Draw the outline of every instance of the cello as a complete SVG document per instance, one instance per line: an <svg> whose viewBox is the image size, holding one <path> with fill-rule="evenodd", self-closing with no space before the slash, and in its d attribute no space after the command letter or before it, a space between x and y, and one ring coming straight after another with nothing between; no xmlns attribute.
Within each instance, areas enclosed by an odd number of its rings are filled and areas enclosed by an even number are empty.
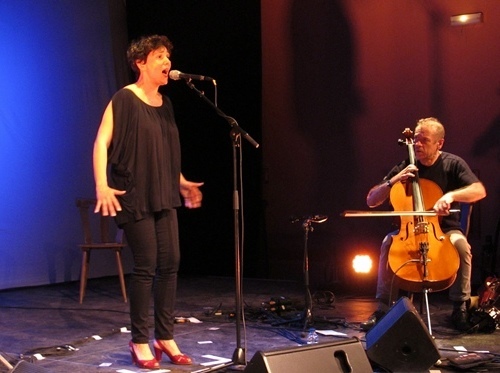
<svg viewBox="0 0 500 373"><path fill-rule="evenodd" d="M412 292L442 291L446 289L452 285L456 277L460 262L458 252L451 242L448 236L443 233L439 224L439 216L428 214L436 202L443 194L441 189L435 182L425 179L420 179L417 172L415 177L402 182L395 183L390 192L390 200L394 210L409 211L408 215L400 214L400 228L397 234L392 235L393 240L389 250L388 265L398 280L399 288ZM404 132L405 140L399 140L400 144L406 144L408 150L410 163L416 165L413 137L413 132L407 127Z"/></svg>

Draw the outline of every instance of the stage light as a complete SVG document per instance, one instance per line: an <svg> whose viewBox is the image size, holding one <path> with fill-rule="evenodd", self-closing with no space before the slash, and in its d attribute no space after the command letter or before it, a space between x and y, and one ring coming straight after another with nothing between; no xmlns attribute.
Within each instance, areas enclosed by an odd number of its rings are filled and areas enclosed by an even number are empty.
<svg viewBox="0 0 500 373"><path fill-rule="evenodd" d="M460 26L474 24L482 23L483 21L483 13L481 12L476 12L478 13L474 13L455 15L450 17L450 22L451 26Z"/></svg>
<svg viewBox="0 0 500 373"><path fill-rule="evenodd" d="M371 271L372 265L372 260L369 255L356 255L353 260L352 262L354 271L357 273L368 273Z"/></svg>

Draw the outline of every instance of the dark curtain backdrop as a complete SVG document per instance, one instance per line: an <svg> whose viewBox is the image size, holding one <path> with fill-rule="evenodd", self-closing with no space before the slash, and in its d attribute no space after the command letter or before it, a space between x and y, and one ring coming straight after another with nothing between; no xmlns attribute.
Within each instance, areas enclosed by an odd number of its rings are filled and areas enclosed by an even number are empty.
<svg viewBox="0 0 500 373"><path fill-rule="evenodd" d="M173 1L127 0L129 38L134 39L145 34L166 34L173 43L172 68L187 73L209 76L217 80L217 89L209 82L193 81L194 85L200 90L226 114L234 118L257 142L261 143L261 81L260 6L258 1L237 2L228 0L192 1ZM162 91L171 96L181 137L183 172L188 179L205 182L203 208L196 210L180 209L179 214L181 249L182 254L181 273L197 275L235 275L235 259L233 193L233 148L230 133L231 128L227 121L216 114L215 110L182 81L171 81ZM265 276L267 272L266 253L263 241L263 207L261 197L261 174L262 150L254 148L244 139L241 144L242 164L237 166L243 173L243 192L240 196L243 207L241 237L243 243L245 276Z"/></svg>
<svg viewBox="0 0 500 373"><path fill-rule="evenodd" d="M474 206L470 238L474 257L473 282L479 284L487 257L482 248L495 232L499 220L500 188L498 147L499 113L500 50L498 44L500 9L497 3L478 0L460 2L448 0L411 1L286 0L278 2L262 1L263 147L265 179L263 195L266 202L266 223L270 269L270 276L287 279L302 279L303 233L300 224L290 224L286 218L291 215L325 214L329 216L328 222L316 225L309 237L309 263L310 281L314 287L336 291L367 289L374 294L376 271L368 276L355 275L352 269L352 258L359 253L371 255L377 268L380 243L386 233L400 225L391 218L370 218L347 219L340 215L345 210L368 210L365 201L366 194L392 167L407 156L407 152L396 143L405 127L413 127L419 118L435 115L444 123L447 131L444 150L461 155L480 176L488 190L488 197ZM450 16L483 11L484 23L453 28L450 24ZM387 202L378 209L392 210Z"/></svg>

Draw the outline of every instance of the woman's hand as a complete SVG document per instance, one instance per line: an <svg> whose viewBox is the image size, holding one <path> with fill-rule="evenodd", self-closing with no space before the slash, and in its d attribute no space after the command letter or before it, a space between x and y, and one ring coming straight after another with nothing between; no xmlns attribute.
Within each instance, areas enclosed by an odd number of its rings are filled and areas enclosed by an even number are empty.
<svg viewBox="0 0 500 373"><path fill-rule="evenodd" d="M201 190L199 188L205 183L201 182L193 182L186 180L182 174L180 176L180 192L184 200L185 207L190 208L197 208L201 206L201 202L203 197Z"/></svg>
<svg viewBox="0 0 500 373"><path fill-rule="evenodd" d="M122 210L121 206L116 196L119 195L124 195L127 191L122 191L111 188L109 186L96 188L96 194L97 200L94 212L98 213L100 210L103 216L116 216L116 212Z"/></svg>

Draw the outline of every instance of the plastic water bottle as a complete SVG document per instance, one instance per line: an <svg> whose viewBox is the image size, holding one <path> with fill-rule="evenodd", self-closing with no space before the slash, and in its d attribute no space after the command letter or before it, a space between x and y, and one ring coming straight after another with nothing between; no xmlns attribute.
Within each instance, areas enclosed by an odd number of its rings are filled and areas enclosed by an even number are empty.
<svg viewBox="0 0 500 373"><path fill-rule="evenodd" d="M306 339L307 344L313 344L318 343L318 334L317 334L315 329L314 328L310 328Z"/></svg>

